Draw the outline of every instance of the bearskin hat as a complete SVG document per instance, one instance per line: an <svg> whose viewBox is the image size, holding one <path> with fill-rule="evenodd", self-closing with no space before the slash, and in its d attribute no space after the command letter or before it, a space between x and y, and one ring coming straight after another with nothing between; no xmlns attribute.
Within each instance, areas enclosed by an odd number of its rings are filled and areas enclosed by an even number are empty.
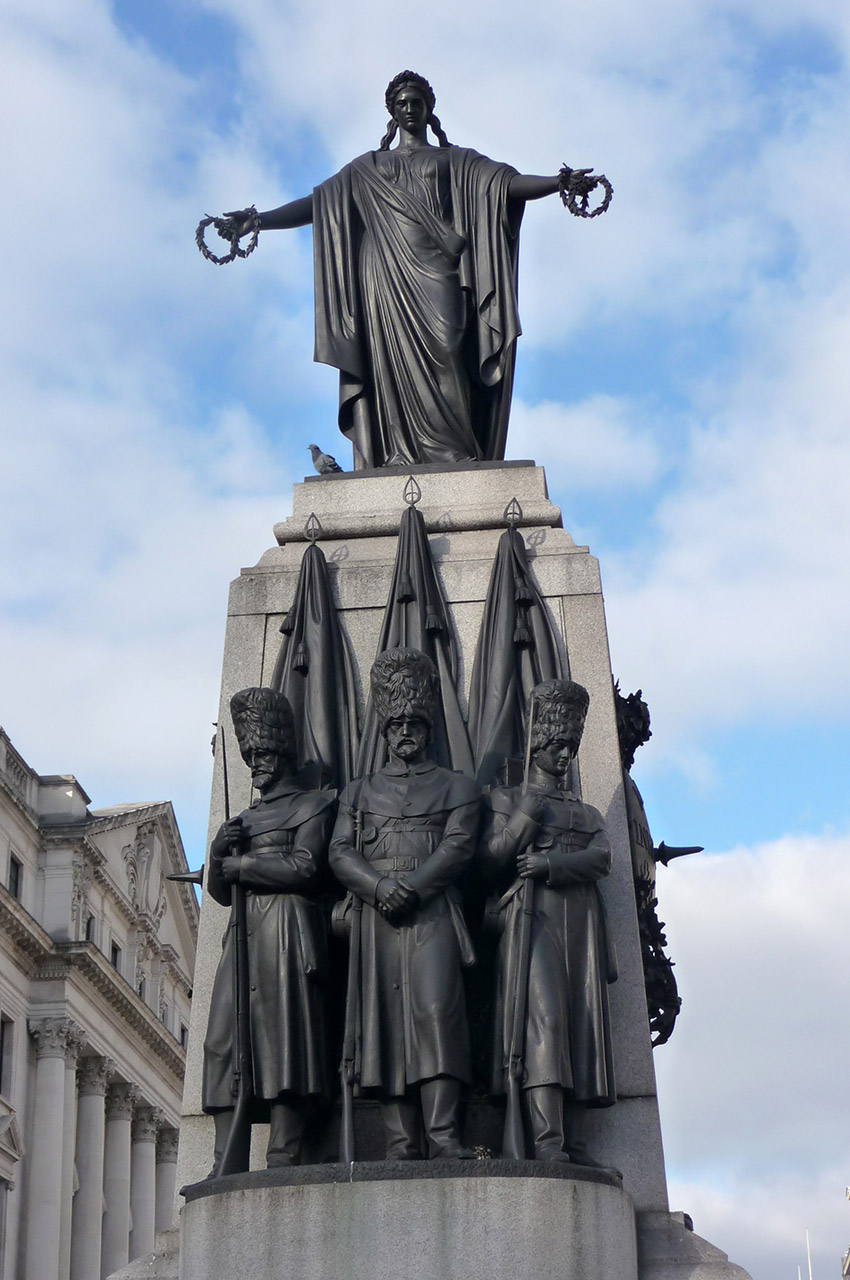
<svg viewBox="0 0 850 1280"><path fill-rule="evenodd" d="M297 756L297 749L293 713L289 702L283 694L270 688L252 687L233 694L230 704L234 728L242 757L246 759L251 751L271 751L294 760Z"/></svg>
<svg viewBox="0 0 850 1280"><path fill-rule="evenodd" d="M556 738L565 738L575 754L578 750L589 706L589 695L586 689L574 681L553 679L537 685L532 692L533 720L531 748L533 752L540 750Z"/></svg>
<svg viewBox="0 0 850 1280"><path fill-rule="evenodd" d="M401 717L419 717L430 726L433 722L435 706L439 691L439 676L430 657L417 650L408 648L397 648L386 651L377 658L371 670L371 690L376 717L383 733L389 721Z"/></svg>

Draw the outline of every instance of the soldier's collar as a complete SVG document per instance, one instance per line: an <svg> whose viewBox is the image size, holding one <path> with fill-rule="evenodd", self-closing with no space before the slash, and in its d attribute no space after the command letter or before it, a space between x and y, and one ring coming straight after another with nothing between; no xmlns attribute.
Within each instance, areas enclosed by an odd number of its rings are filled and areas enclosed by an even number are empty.
<svg viewBox="0 0 850 1280"><path fill-rule="evenodd" d="M271 801L289 795L296 793L300 793L303 789L294 777L285 777L278 782L275 786L265 793L258 795L256 799L252 802L251 807L255 807L261 803Z"/></svg>
<svg viewBox="0 0 850 1280"><path fill-rule="evenodd" d="M432 771L436 767L434 761L427 759L410 766L406 766L402 762L394 760L389 760L383 771L393 776L400 776L417 775Z"/></svg>

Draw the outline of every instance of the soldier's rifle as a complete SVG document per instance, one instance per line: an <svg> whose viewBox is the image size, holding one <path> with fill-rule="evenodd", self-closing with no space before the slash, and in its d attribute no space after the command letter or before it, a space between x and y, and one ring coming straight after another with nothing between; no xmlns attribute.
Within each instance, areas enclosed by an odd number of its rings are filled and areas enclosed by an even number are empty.
<svg viewBox="0 0 850 1280"><path fill-rule="evenodd" d="M340 1069L341 1089L340 1161L345 1164L353 1164L356 1155L354 1121L354 1089L356 1081L357 1045L361 941L362 900L352 892L349 916L349 950L343 1046ZM362 854L363 813L359 808L355 813L355 846L358 853Z"/></svg>
<svg viewBox="0 0 850 1280"><path fill-rule="evenodd" d="M530 875L523 879L520 901L520 917L513 998L510 1050L508 1069L506 1110L503 1141L503 1155L512 1159L523 1159L527 1156L522 1109L522 1085L525 1074L524 1062L531 931L534 900L534 880ZM530 703L522 789L521 793L524 797L528 791L535 703L532 692Z"/></svg>
<svg viewBox="0 0 850 1280"><path fill-rule="evenodd" d="M232 1090L234 1097L232 1121L218 1171L219 1176L248 1171L250 1161L251 1115L254 1099L254 1091L250 1017L250 986L247 929L247 901L245 888L237 881L231 885L231 915L230 928L233 932L233 1005L234 1017ZM230 821L229 784L224 729L222 724L220 734L222 757L225 823Z"/></svg>

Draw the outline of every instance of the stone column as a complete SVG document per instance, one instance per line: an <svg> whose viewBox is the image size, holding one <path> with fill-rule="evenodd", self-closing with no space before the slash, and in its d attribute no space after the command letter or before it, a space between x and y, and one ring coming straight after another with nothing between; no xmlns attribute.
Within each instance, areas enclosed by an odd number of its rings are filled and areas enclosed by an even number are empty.
<svg viewBox="0 0 850 1280"><path fill-rule="evenodd" d="M60 1144L64 1129L65 1087L65 1057L72 1024L69 1019L53 1017L30 1020L29 1029L36 1043L37 1057L32 1145L29 1155L30 1167L27 1211L24 1280L58 1280L59 1269L63 1163Z"/></svg>
<svg viewBox="0 0 850 1280"><path fill-rule="evenodd" d="M156 1152L156 1202L155 1229L157 1234L168 1231L173 1224L175 1209L174 1203L179 1132L174 1128L164 1127L159 1130Z"/></svg>
<svg viewBox="0 0 850 1280"><path fill-rule="evenodd" d="M136 1109L132 1127L131 1170L131 1211L132 1227L129 1240L129 1260L151 1253L154 1248L155 1232L156 1184L156 1143L157 1133L164 1115L157 1107L141 1106Z"/></svg>
<svg viewBox="0 0 850 1280"><path fill-rule="evenodd" d="M69 1280L70 1268L74 1170L77 1115L77 1062L84 1039L83 1029L73 1023L69 1030L66 1048L65 1062L64 1121L62 1144L62 1192L60 1226L60 1247L58 1280Z"/></svg>
<svg viewBox="0 0 850 1280"><path fill-rule="evenodd" d="M137 1086L125 1083L117 1083L110 1086L107 1096L104 1154L104 1190L105 1206L103 1222L101 1268L101 1280L127 1265L129 1258L131 1141L131 1124L134 1107L139 1099Z"/></svg>
<svg viewBox="0 0 850 1280"><path fill-rule="evenodd" d="M74 1198L71 1241L71 1280L101 1280L101 1239L103 1212L104 1173L105 1099L107 1086L114 1071L114 1064L109 1058L87 1057L80 1062L76 1162L79 1186Z"/></svg>

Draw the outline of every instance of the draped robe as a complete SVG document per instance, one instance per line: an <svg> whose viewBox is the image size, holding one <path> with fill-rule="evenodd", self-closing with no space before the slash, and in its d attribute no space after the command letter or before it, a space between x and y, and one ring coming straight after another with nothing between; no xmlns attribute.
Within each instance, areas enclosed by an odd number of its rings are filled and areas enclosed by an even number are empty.
<svg viewBox="0 0 850 1280"><path fill-rule="evenodd" d="M517 250L523 204L509 199L509 183L517 171L469 149L425 147L365 153L314 190L313 207L316 341L315 359L340 370L339 428L353 441L355 469L395 465L503 458L511 393L516 339L521 331L517 309Z"/></svg>

